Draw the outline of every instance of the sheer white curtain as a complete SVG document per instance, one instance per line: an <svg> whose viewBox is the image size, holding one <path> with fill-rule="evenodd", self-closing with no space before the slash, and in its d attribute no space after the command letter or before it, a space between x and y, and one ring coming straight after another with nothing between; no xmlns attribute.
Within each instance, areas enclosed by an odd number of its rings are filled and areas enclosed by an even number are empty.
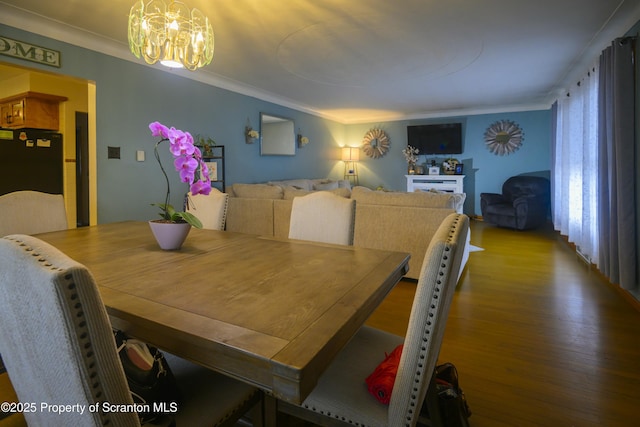
<svg viewBox="0 0 640 427"><path fill-rule="evenodd" d="M554 214L554 226L574 244L610 281L635 292L640 291L637 266L636 149L636 131L635 36L615 39L603 52L598 63L563 99L558 101L553 110L556 115L552 165Z"/></svg>
<svg viewBox="0 0 640 427"><path fill-rule="evenodd" d="M554 186L553 199L553 226L575 244L583 255L594 261L598 260L597 184L598 172L597 160L598 124L598 66L594 66L567 95L557 102L554 156L552 168Z"/></svg>

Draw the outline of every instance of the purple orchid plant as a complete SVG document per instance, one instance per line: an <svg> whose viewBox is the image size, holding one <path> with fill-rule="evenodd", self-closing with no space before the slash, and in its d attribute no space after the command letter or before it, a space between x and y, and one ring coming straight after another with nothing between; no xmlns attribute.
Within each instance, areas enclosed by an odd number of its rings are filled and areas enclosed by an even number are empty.
<svg viewBox="0 0 640 427"><path fill-rule="evenodd" d="M162 220L172 222L186 222L197 228L202 228L202 223L197 217L188 212L177 211L169 202L170 198L170 185L168 177L159 157L158 146L165 141L169 141L169 148L174 158L174 167L179 174L181 181L189 184L192 195L200 194L207 195L211 192L211 186L208 169L202 158L201 151L194 144L194 140L191 134L174 128L170 128L156 121L149 125L152 135L163 138L155 144L154 153L159 164L166 181L167 187L165 202L151 204L160 208Z"/></svg>

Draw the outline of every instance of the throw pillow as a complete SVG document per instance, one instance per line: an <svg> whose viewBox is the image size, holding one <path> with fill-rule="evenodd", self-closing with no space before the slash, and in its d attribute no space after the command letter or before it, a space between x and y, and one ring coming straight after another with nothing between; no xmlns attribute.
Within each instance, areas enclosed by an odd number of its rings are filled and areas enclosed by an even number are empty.
<svg viewBox="0 0 640 427"><path fill-rule="evenodd" d="M327 182L314 184L314 190L331 190L339 188L339 185L337 181L329 181Z"/></svg>
<svg viewBox="0 0 640 427"><path fill-rule="evenodd" d="M286 200L291 200L296 197L299 197L307 195L312 193L313 192L302 189L297 188L293 186L289 186L284 188L284 194L283 198Z"/></svg>
<svg viewBox="0 0 640 427"><path fill-rule="evenodd" d="M290 186L292 186L309 191L313 189L310 180L306 179L290 179L292 180L270 181L267 184L280 186L283 188Z"/></svg>
<svg viewBox="0 0 640 427"><path fill-rule="evenodd" d="M351 184L351 183L348 179L346 180L342 179L344 180L338 180L338 184L339 188L345 188L350 190L352 189Z"/></svg>

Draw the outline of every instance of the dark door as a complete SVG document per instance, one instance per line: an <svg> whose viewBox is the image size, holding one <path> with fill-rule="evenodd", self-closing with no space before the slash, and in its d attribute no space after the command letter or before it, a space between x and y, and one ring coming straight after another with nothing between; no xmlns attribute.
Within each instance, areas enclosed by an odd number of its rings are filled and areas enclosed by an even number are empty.
<svg viewBox="0 0 640 427"><path fill-rule="evenodd" d="M89 170L88 135L88 113L80 112L76 112L75 118L76 124L76 191L77 227L88 226L90 222L89 209Z"/></svg>

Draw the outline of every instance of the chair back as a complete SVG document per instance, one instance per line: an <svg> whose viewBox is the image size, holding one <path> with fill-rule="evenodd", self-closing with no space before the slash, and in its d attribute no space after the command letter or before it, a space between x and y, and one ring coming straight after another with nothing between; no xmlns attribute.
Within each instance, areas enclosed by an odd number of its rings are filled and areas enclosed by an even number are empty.
<svg viewBox="0 0 640 427"><path fill-rule="evenodd" d="M209 195L193 195L189 192L187 196L186 207L186 211L196 216L202 223L204 229L220 230L224 230L226 221L228 201L229 195L214 188L212 188Z"/></svg>
<svg viewBox="0 0 640 427"><path fill-rule="evenodd" d="M0 237L10 234L35 234L52 231L68 229L64 199L61 194L51 194L34 191L17 191L0 196Z"/></svg>
<svg viewBox="0 0 640 427"><path fill-rule="evenodd" d="M0 331L0 346L5 364L20 402L35 402L37 410L23 412L29 426L72 425L95 426L139 426L138 413L122 411L89 411L89 405L105 403L133 405L132 399L122 367L117 355L112 329L93 277L85 267L71 259L52 246L34 237L23 235L11 235L0 238ZM59 414L41 407L45 404L69 404L78 410Z"/></svg>
<svg viewBox="0 0 640 427"><path fill-rule="evenodd" d="M289 238L319 242L346 245L353 245L353 238L355 207L355 201L326 191L318 191L313 193L293 199L289 231Z"/></svg>
<svg viewBox="0 0 640 427"><path fill-rule="evenodd" d="M415 426L438 358L450 305L458 279L465 242L469 227L469 219L466 215L454 213L447 216L434 235L428 248L422 266L411 311L407 332L389 407L389 425L400 425Z"/></svg>
<svg viewBox="0 0 640 427"><path fill-rule="evenodd" d="M510 201L522 196L533 197L537 197L543 203L548 204L550 199L550 182L546 177L534 176L518 175L509 178L503 183L502 190L503 195Z"/></svg>

